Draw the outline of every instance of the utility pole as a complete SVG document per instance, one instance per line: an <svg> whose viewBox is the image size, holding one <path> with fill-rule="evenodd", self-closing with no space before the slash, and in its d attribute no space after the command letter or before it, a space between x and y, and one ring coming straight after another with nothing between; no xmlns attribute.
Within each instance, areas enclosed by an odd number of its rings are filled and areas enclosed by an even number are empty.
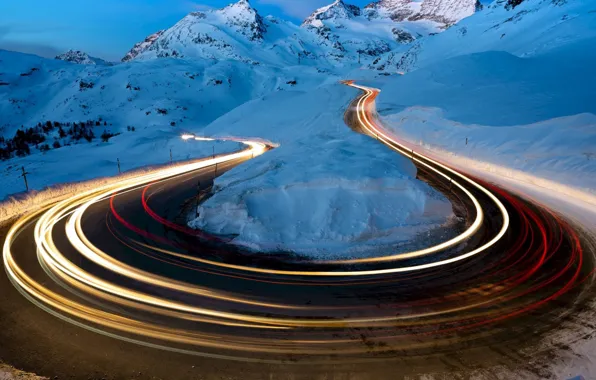
<svg viewBox="0 0 596 380"><path fill-rule="evenodd" d="M468 145L468 137L466 137L466 145Z"/></svg>
<svg viewBox="0 0 596 380"><path fill-rule="evenodd" d="M119 158L117 158L118 171L120 175L121 173L121 168Z"/></svg>
<svg viewBox="0 0 596 380"><path fill-rule="evenodd" d="M28 183L26 175L30 173L26 172L24 166L22 166L22 172L21 176L23 177L27 193L29 190Z"/></svg>
<svg viewBox="0 0 596 380"><path fill-rule="evenodd" d="M170 163L173 163L172 149L170 147Z"/></svg>

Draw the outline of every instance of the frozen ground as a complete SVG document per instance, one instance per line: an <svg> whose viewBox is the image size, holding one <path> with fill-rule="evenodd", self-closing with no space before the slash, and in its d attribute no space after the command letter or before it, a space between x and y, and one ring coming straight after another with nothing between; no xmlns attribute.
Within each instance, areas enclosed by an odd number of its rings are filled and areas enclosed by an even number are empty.
<svg viewBox="0 0 596 380"><path fill-rule="evenodd" d="M254 135L279 143L280 147L226 174L216 181L221 190L201 207L199 219L192 221L191 225L216 233L237 235L236 243L267 251L282 249L323 257L363 255L368 248L398 243L410 239L417 234L448 223L452 215L450 203L430 187L415 178L415 168L409 161L371 139L353 132L343 123L343 113L355 94L339 84L331 84L306 92L284 92L252 101L223 116L204 129L207 135Z"/></svg>

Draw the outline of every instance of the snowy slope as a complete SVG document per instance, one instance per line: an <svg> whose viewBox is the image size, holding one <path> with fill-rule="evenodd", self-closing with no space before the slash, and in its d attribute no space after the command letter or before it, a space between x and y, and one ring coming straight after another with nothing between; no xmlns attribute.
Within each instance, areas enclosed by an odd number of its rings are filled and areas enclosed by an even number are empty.
<svg viewBox="0 0 596 380"><path fill-rule="evenodd" d="M76 121L103 118L125 128L129 125L142 126L165 125L175 122L177 127L204 125L237 106L255 97L280 89L300 88L311 83L320 83L321 79L315 69L305 68L273 68L262 66L247 66L235 61L214 62L210 61L175 59L152 60L109 66L77 65L16 53L0 51L0 79L5 85L0 86L0 120L2 135L9 136L21 125L28 127L47 120L58 121ZM298 75L304 77L294 85L286 83L296 79Z"/></svg>
<svg viewBox="0 0 596 380"><path fill-rule="evenodd" d="M94 136L91 142L60 136L56 127L45 135L44 144L31 144L31 155L19 159L14 153L8 161L1 161L2 184L0 198L12 193L22 191L17 171L23 164L32 174L29 182L36 188L62 181L83 179L112 173L115 158L119 158L126 169L168 161L168 147L177 142L181 134L189 130L198 130L232 109L252 99L272 92L296 90L312 87L327 80L334 81L339 80L309 67L294 67L280 68L247 65L234 61L219 62L181 59L168 59L137 61L111 66L81 65L19 53L0 51L0 145L0 150L5 148L4 139L12 139L18 129L33 128L48 121L61 123L68 130L67 124L92 121ZM201 149L194 148L183 151L174 149L174 159L201 157ZM64 160L87 155L88 159L78 159L76 166L70 165L69 172L59 176L45 174L63 170ZM100 136L105 131L118 135L111 138L108 145L102 144ZM43 145L53 146L55 142L61 146L42 153ZM107 163L105 171L99 170L103 162ZM160 146L157 154L151 150Z"/></svg>
<svg viewBox="0 0 596 380"><path fill-rule="evenodd" d="M490 51L460 56L428 65L401 77L392 78L383 85L378 107L386 123L394 128L398 134L417 144L443 152L453 152L463 159L477 161L482 167L497 168L504 175L511 170L596 193L596 77L593 72L596 65L596 38L582 39L554 48L537 56L518 57L506 52Z"/></svg>

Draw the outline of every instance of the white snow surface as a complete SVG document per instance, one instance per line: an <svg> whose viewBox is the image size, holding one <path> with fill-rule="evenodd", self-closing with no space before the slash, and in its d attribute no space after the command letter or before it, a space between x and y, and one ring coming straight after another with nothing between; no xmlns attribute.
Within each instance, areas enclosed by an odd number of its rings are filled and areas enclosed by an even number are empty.
<svg viewBox="0 0 596 380"><path fill-rule="evenodd" d="M331 84L308 91L283 92L252 101L223 116L204 129L206 134L227 135L252 134L280 143L278 148L226 174L216 181L221 190L200 207L200 217L190 222L191 226L219 234L236 235L235 243L264 251L288 250L320 258L362 256L370 253L370 249L397 244L435 227L446 225L452 216L451 205L446 199L424 183L414 179L416 171L411 162L368 137L353 132L344 125L343 112L356 92L348 90L341 84Z"/></svg>

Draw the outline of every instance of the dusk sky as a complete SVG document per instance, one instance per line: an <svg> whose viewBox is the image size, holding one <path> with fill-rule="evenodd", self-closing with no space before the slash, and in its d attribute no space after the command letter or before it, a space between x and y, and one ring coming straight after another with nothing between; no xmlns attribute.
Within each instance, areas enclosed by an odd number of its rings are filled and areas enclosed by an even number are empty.
<svg viewBox="0 0 596 380"><path fill-rule="evenodd" d="M177 0L62 0L58 1L26 0L0 1L0 49L19 51L52 57L69 49L83 50L93 56L111 60L119 60L136 43L158 30L170 27L191 11L214 7L221 8L235 0L203 0L199 1ZM269 15L282 16L298 23L316 8L329 4L333 0L251 0L252 5L264 16ZM349 3L363 6L372 0L354 0Z"/></svg>

